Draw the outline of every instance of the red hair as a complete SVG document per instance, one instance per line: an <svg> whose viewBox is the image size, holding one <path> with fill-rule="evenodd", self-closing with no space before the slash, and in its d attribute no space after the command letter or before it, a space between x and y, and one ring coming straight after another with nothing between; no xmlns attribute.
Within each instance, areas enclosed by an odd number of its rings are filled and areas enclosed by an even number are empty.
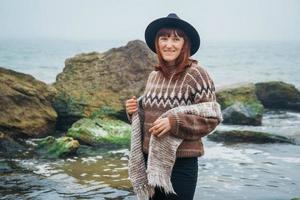
<svg viewBox="0 0 300 200"><path fill-rule="evenodd" d="M193 63L197 63L197 61L195 60L190 59L190 52L191 46L190 41L186 34L180 29L176 28L161 28L157 33L155 39L155 49L157 54L158 60L158 65L155 66L155 70L161 71L162 73L165 77L169 77L170 74L168 74L167 67L167 63L163 58L161 53L159 50L158 41L159 37L164 36L169 37L173 34L178 37L182 37L184 39L184 43L180 53L176 60L175 61L175 65L177 66L175 75L174 76L175 80L179 77L181 73L185 71L185 69L189 67Z"/></svg>

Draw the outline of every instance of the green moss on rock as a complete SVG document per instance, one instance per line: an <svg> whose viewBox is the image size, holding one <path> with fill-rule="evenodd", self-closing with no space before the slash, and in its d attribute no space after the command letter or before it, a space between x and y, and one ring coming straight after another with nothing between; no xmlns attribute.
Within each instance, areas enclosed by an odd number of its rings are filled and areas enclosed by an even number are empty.
<svg viewBox="0 0 300 200"><path fill-rule="evenodd" d="M255 87L254 84L248 83L250 84L234 85L228 88L224 88L220 90L216 93L218 103L221 105L222 110L232 105L237 102L238 102L249 105L255 109L258 111L256 112L262 112L261 109L261 102L257 99L255 91Z"/></svg>
<svg viewBox="0 0 300 200"><path fill-rule="evenodd" d="M48 137L41 139L37 141L37 147L38 153L39 153L46 157L54 158L63 157L76 152L80 145L78 141L70 137L65 137L55 138L51 136L48 136Z"/></svg>
<svg viewBox="0 0 300 200"><path fill-rule="evenodd" d="M72 126L68 131L67 136L73 137L74 139L78 139L80 142L91 145L96 146L129 146L130 143L131 129L130 125L119 120L116 120L104 118L100 119L101 118L83 118L72 125Z"/></svg>
<svg viewBox="0 0 300 200"><path fill-rule="evenodd" d="M263 110L263 106L260 104L245 104L238 102L237 102L232 105L226 108L226 109L222 111L224 121L222 122L225 124L248 125L261 125L262 121Z"/></svg>
<svg viewBox="0 0 300 200"><path fill-rule="evenodd" d="M224 119L224 123L234 124L251 125L261 125L262 117L264 108L260 101L257 99L255 91L255 85L251 83L247 84L239 84L224 88L218 91L216 95L217 97L217 101L220 103Z"/></svg>
<svg viewBox="0 0 300 200"><path fill-rule="evenodd" d="M56 125L62 129L69 128L74 122L83 117L90 117L93 112L97 112L103 108L108 107L112 109L115 113L124 113L124 101L134 95L138 96L141 95L145 86L148 74L153 70L152 66L156 61L155 54L149 50L144 42L138 40L131 41L126 45L118 48L114 48L102 53L95 52L79 54L65 60L65 67L62 73L58 74L56 81L53 85L57 89L58 93L63 93L58 95L59 101L56 102L57 113L61 117ZM63 94L69 94L66 96Z"/></svg>

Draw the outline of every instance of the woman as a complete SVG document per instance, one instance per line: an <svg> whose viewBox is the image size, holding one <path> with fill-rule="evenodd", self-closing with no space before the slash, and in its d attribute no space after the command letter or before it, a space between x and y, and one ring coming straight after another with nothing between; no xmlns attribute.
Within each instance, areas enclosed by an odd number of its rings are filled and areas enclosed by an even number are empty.
<svg viewBox="0 0 300 200"><path fill-rule="evenodd" d="M197 62L189 57L196 53L200 45L200 38L195 28L187 22L181 19L175 14L170 14L166 17L160 18L150 23L145 32L146 43L151 50L157 54L159 63L155 66L155 70L150 73L145 89L144 93L139 102L135 96L125 102L126 109L129 119L133 125L133 131L131 143L131 154L129 162L129 176L132 182L134 190L137 194L139 199L147 198L154 199L179 199L186 200L193 199L197 181L198 167L198 158L204 154L201 138L214 130L217 125L221 122L222 118L219 105L216 101L214 84L206 71ZM140 151L142 151L143 157L141 155ZM141 160L146 164L144 165Z"/></svg>

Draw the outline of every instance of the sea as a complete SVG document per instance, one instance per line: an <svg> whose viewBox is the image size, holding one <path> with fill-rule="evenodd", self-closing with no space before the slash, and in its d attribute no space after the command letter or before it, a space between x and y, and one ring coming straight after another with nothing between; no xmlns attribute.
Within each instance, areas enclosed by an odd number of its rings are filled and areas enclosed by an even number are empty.
<svg viewBox="0 0 300 200"><path fill-rule="evenodd" d="M217 88L238 83L247 82L282 81L293 84L298 88L300 87L300 41L202 41L199 50L193 57L201 63L209 73L214 81ZM0 66L6 68L32 75L37 79L49 83L55 82L57 75L64 69L64 61L69 58L81 53L95 52L104 52L112 48L117 48L125 45L131 40L78 40L56 39L0 39Z"/></svg>

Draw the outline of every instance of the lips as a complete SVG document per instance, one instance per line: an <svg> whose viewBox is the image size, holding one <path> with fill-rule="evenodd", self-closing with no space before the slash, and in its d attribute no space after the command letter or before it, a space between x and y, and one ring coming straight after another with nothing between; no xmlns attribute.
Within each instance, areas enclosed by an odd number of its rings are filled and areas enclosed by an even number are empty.
<svg viewBox="0 0 300 200"><path fill-rule="evenodd" d="M165 54L171 54L175 53L175 51L164 51Z"/></svg>

